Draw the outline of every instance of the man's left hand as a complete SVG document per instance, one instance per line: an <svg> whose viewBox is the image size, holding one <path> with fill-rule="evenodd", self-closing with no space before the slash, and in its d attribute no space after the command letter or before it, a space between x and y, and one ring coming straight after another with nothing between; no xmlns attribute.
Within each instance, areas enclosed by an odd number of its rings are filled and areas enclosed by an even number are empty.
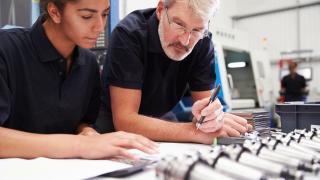
<svg viewBox="0 0 320 180"><path fill-rule="evenodd" d="M225 113L224 118L224 124L222 128L221 129L225 132L220 135L222 136L237 137L244 133L252 131L252 127L251 125L247 123L247 120L243 118L229 113Z"/></svg>

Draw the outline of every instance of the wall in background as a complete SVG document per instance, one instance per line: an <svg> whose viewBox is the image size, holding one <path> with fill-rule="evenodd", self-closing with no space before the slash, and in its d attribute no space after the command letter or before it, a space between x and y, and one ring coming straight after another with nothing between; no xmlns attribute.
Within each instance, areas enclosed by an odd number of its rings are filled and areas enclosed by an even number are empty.
<svg viewBox="0 0 320 180"><path fill-rule="evenodd" d="M233 26L231 17L238 12L237 11L237 5L235 2L235 0L220 0L220 6L218 11L215 15L211 20L212 23L211 24L210 28L213 28L217 26L220 27L225 27L230 28Z"/></svg>
<svg viewBox="0 0 320 180"><path fill-rule="evenodd" d="M302 54L299 56L303 57L316 59L315 61L303 62L299 64L299 67L313 67L313 79L307 83L310 91L309 98L310 101L320 101L320 88L318 87L320 83L320 38L319 31L320 33L320 5L316 5L311 7L307 7L299 10L293 10L281 12L239 20L233 22L233 27L248 32L250 36L255 37L257 41L250 43L257 46L262 45L269 55L270 62L272 63L272 74L273 82L272 86L274 91L275 99L278 95L278 92L280 88L279 69L276 64L279 59L296 57L299 55L281 55L280 52L297 50L302 49L308 49L313 50L313 53ZM243 0L239 1L233 0L237 5L237 13L234 15L242 15L288 7L296 6L298 4L307 4L320 2L317 0L288 0L284 1L274 0Z"/></svg>
<svg viewBox="0 0 320 180"><path fill-rule="evenodd" d="M266 37L266 47L271 59L274 60L282 58L279 52L290 51L301 49L311 49L314 51L313 55L316 56L320 55L320 36L318 35L320 31L320 4L315 6L303 8L304 9L286 11L238 20L233 23L234 27L248 32L260 38L261 42ZM316 2L313 0L300 0L300 3L296 0L288 0L284 1L272 0L262 0L258 1L250 0L243 0L240 2L236 0L238 9L237 15L251 14L252 13L260 12L282 8L291 7L300 4L306 4Z"/></svg>

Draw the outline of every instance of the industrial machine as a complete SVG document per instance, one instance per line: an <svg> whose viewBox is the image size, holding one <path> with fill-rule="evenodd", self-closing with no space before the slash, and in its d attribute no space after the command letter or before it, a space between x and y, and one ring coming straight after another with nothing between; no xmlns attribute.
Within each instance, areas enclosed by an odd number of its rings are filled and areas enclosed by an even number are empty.
<svg viewBox="0 0 320 180"><path fill-rule="evenodd" d="M272 90L270 86L271 82L270 69L270 65L268 57L264 51L257 48L250 47L250 40L247 33L232 29L215 28L213 35L213 39L216 51L219 74L221 81L224 99L230 110L239 109L244 109L261 108L270 103Z"/></svg>
<svg viewBox="0 0 320 180"><path fill-rule="evenodd" d="M257 46L254 47L250 46L251 39L250 39L248 34L239 30L215 27L212 32L213 36L213 41L215 49L215 58L216 84L221 84L222 90L218 96L220 101L224 107L224 111L250 110L255 110L264 108L269 109L272 103L271 72L271 66L267 54L262 49ZM185 119L191 119L188 117L192 117L191 110L192 103L188 93L177 105L172 111L177 115L177 119L185 121Z"/></svg>

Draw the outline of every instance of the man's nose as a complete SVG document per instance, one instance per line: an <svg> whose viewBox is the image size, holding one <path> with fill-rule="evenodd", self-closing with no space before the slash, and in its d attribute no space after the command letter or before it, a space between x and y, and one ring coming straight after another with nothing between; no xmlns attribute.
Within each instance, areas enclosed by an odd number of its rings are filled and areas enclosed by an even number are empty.
<svg viewBox="0 0 320 180"><path fill-rule="evenodd" d="M187 31L186 31L181 35L179 37L179 41L180 41L182 45L186 46L189 45L191 36L191 32Z"/></svg>

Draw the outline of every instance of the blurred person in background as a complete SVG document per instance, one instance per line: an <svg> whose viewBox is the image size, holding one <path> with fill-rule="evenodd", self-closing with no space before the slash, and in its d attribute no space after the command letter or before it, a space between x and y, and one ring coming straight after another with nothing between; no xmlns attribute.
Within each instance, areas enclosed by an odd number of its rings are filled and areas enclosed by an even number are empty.
<svg viewBox="0 0 320 180"><path fill-rule="evenodd" d="M302 76L297 73L297 66L298 66L296 62L291 62L288 64L288 68L290 73L282 78L281 83L281 88L280 93L283 97L284 95L284 100L285 102L296 101L304 101L306 100L305 96L307 95L306 84L306 79Z"/></svg>

